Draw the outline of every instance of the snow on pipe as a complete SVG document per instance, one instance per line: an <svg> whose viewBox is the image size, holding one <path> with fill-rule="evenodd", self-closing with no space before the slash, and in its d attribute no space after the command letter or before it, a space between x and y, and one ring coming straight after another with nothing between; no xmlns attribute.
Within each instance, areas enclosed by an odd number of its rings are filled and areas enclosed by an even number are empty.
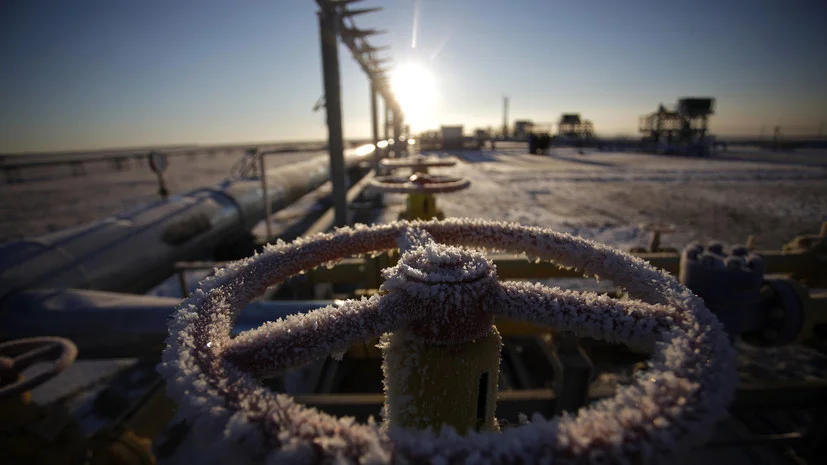
<svg viewBox="0 0 827 465"><path fill-rule="evenodd" d="M0 311L0 340L33 337L47 334L66 338L75 342L84 358L114 358L156 355L163 346L163 341L167 337L169 319L182 300L177 298L72 289L33 289L14 293L5 300ZM255 301L245 306L235 323L234 332L246 331L267 322L298 313L304 313L322 306L331 305L333 301L316 300L312 301Z"/></svg>
<svg viewBox="0 0 827 465"><path fill-rule="evenodd" d="M12 291L30 288L77 288L136 293L144 292L174 273L174 262L209 257L215 246L224 241L243 235L264 218L264 201L260 182L256 180L228 181L211 188L201 188L163 201L159 201L88 224L32 239L10 242L0 246L0 300ZM303 162L268 169L268 193L273 211L280 210L329 180L329 161L327 156L319 156ZM366 158L349 150L345 157L346 167L351 170Z"/></svg>
<svg viewBox="0 0 827 465"><path fill-rule="evenodd" d="M170 334L159 371L166 377L168 394L178 403L181 414L197 425L195 433L221 439L215 449L237 464L249 457L279 463L665 463L707 438L734 395L736 380L734 353L721 324L696 296L670 276L639 259L595 242L541 228L474 220L449 220L354 227L269 246L263 253L232 264L202 282L202 287L181 305L170 325ZM547 420L536 414L528 424L499 433L472 433L464 438L448 427L438 431L387 430L373 422L362 425L299 406L291 397L270 392L255 379L346 349L352 343L404 327L425 338L470 340L487 328L494 314L550 326L609 341L651 346L654 353L648 370L637 373L634 384L619 389L616 396L580 410L576 415ZM479 252L424 243L406 252L397 267L388 270L384 287L388 295L344 303L271 323L231 338L231 329L239 310L264 289L302 271L352 255L384 251L419 234L447 244L523 253L607 279L626 288L635 300L620 301L590 293L578 293L524 283L497 283L494 266ZM442 323L418 328L416 322Z"/></svg>

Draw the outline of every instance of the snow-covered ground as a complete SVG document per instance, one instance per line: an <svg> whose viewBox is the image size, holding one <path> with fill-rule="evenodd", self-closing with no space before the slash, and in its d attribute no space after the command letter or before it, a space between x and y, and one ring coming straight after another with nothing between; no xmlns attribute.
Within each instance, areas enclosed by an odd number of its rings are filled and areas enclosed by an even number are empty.
<svg viewBox="0 0 827 465"><path fill-rule="evenodd" d="M463 216L502 220L547 227L600 241L623 249L647 243L648 235L640 226L646 223L664 223L677 225L677 232L663 238L665 243L680 247L693 240L718 240L729 244L742 243L748 235L755 235L759 248L777 248L801 233L817 233L821 222L827 221L827 151L790 154L788 159L773 153L738 153L707 159L627 153L587 152L581 156L575 149L554 149L547 156L529 155L523 149L488 150L454 153L466 163L434 172L464 176L473 182L467 191L439 196L438 203L448 216Z"/></svg>
<svg viewBox="0 0 827 465"><path fill-rule="evenodd" d="M68 167L28 168L23 170L24 183L7 184L0 180L0 242L45 234L96 220L112 214L158 200L158 182L156 176L149 168L147 163L129 160L129 169L117 172L109 164L99 163L86 165L87 176L72 177ZM212 186L228 178L233 164L243 155L242 151L210 155L197 153L192 157L185 156L169 156L169 166L164 176L170 195L185 193L200 187ZM267 156L267 168L304 160L324 154L324 152L279 153Z"/></svg>
<svg viewBox="0 0 827 465"><path fill-rule="evenodd" d="M508 147L497 150L466 151L452 154L465 161L454 168L437 169L433 172L464 176L473 182L466 192L441 195L438 202L447 215L503 220L548 227L593 239L625 249L646 243L648 234L639 226L651 222L676 224L678 231L664 238L665 242L679 247L692 240L718 240L728 243L743 242L748 235L755 235L760 248L776 248L799 234L817 232L821 222L827 220L827 151L772 152L747 150L724 153L709 159L651 155L629 152L587 152L583 156L574 149L556 148L547 156L528 155L524 148ZM133 160L130 170L116 171L106 164L89 165L87 177L70 177L64 167L27 172L27 183L0 185L0 241L36 236L93 220L158 199L155 174ZM229 154L170 157L170 165L165 177L170 191L174 194L217 183L227 178L241 151ZM322 153L289 153L269 156L267 165L272 167L313 157ZM298 209L304 211L324 193L323 189L309 196ZM402 194L387 197L389 205L399 207L405 203ZM288 222L295 213L292 209L278 213L276 220ZM395 210L383 216L388 220L395 218Z"/></svg>

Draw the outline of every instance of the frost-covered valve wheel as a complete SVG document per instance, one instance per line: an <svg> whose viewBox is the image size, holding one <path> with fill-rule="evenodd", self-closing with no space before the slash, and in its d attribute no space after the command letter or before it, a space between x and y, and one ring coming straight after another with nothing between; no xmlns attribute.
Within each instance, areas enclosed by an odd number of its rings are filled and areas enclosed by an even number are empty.
<svg viewBox="0 0 827 465"><path fill-rule="evenodd" d="M347 228L269 247L261 254L232 264L204 281L201 288L182 304L174 318L161 365L170 396L179 403L179 411L238 463L244 459L272 463L657 463L681 453L705 438L725 413L736 384L733 351L719 321L704 307L702 301L671 277L629 255L590 241L536 227L470 220L448 220ZM462 438L454 429L424 430L372 423L358 424L297 405L291 397L267 390L257 381L391 331L422 344L462 344L492 336L494 315L519 319L595 338L650 347L653 353L649 369L638 372L633 384L618 389L617 395L580 410L576 415L545 419L535 414L529 423L502 431L470 431ZM232 323L240 310L268 287L308 269L349 256L397 248L397 240L402 253L399 265L386 271L385 294L292 316L231 337ZM469 247L520 252L610 280L641 300L616 300L588 292L580 293L519 282L497 282L494 266L482 254ZM391 417L396 406L390 399L385 407Z"/></svg>
<svg viewBox="0 0 827 465"><path fill-rule="evenodd" d="M372 179L370 186L372 190L385 193L408 193L406 210L400 213L398 219L403 220L415 220L444 219L444 214L437 206L434 194L456 192L468 188L471 182L466 179L451 176L416 173L406 177L394 176L383 176Z"/></svg>
<svg viewBox="0 0 827 465"><path fill-rule="evenodd" d="M42 384L55 376L73 363L77 355L77 347L68 339L56 337L35 337L8 341L0 344L0 399L9 396L22 394ZM40 362L53 362L50 367L30 378L24 379L20 377L21 373L29 367Z"/></svg>
<svg viewBox="0 0 827 465"><path fill-rule="evenodd" d="M404 167L411 168L412 173L428 173L428 168L445 167L450 167L455 166L457 162L455 158L450 158L428 157L420 155L416 155L407 158L391 159L382 159L380 162L383 167L391 169Z"/></svg>

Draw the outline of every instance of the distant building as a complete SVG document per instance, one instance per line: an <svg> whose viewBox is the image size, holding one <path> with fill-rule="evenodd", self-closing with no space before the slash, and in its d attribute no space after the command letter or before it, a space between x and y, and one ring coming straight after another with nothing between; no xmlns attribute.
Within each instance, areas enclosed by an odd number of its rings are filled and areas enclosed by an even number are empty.
<svg viewBox="0 0 827 465"><path fill-rule="evenodd" d="M462 149L464 144L463 133L463 126L459 125L460 126L441 126L442 142L443 149Z"/></svg>
<svg viewBox="0 0 827 465"><path fill-rule="evenodd" d="M516 139L523 140L527 139L528 135L533 131L534 123L528 120L519 120L515 122L515 127L514 136Z"/></svg>
<svg viewBox="0 0 827 465"><path fill-rule="evenodd" d="M484 146L485 142L489 140L491 136L488 130L484 129L475 129L475 140L478 148L482 148Z"/></svg>
<svg viewBox="0 0 827 465"><path fill-rule="evenodd" d="M419 145L420 150L437 150L441 148L440 133L441 132L432 130L430 131L426 131L420 134Z"/></svg>
<svg viewBox="0 0 827 465"><path fill-rule="evenodd" d="M705 156L710 154L710 147L714 142L714 138L708 135L708 117L714 113L715 98L680 98L673 109L668 109L661 103L657 111L639 117L639 132L641 133L644 150L661 153L684 153Z"/></svg>
<svg viewBox="0 0 827 465"><path fill-rule="evenodd" d="M558 135L565 138L576 140L585 140L593 138L593 128L592 123L588 120L581 120L580 115L576 113L570 114L563 114L560 119L558 125Z"/></svg>

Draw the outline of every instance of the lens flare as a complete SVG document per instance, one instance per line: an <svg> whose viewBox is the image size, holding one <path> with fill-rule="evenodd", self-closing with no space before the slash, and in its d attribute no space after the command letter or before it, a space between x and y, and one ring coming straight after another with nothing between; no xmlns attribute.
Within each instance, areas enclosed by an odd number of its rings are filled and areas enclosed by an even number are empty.
<svg viewBox="0 0 827 465"><path fill-rule="evenodd" d="M374 152L375 148L373 144L364 144L354 149L354 153L358 156L364 156L370 154Z"/></svg>
<svg viewBox="0 0 827 465"><path fill-rule="evenodd" d="M433 110L436 99L436 82L433 74L426 68L419 63L411 62L402 65L396 68L391 77L391 87L405 114L405 118L412 126L420 128L426 127L432 123Z"/></svg>

